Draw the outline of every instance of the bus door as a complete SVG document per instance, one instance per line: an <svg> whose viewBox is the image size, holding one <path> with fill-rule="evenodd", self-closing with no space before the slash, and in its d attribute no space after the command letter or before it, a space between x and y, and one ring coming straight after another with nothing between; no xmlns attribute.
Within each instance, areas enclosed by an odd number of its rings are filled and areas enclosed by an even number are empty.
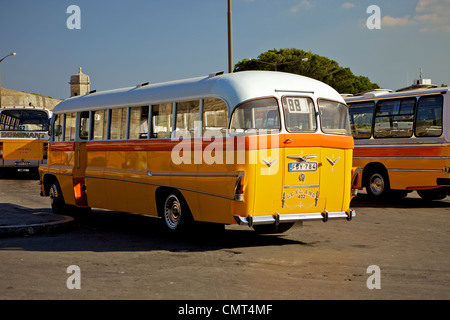
<svg viewBox="0 0 450 320"><path fill-rule="evenodd" d="M75 205L82 207L87 207L86 176L87 158L86 141L89 135L89 112L83 112L79 114L78 127L78 138L74 143L74 157L73 162L74 164L72 173L73 181L73 186L75 201Z"/></svg>

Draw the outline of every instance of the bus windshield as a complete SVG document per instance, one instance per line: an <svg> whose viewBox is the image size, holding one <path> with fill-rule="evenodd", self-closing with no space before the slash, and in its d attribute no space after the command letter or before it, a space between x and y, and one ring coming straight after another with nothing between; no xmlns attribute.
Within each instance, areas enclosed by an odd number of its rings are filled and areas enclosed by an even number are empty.
<svg viewBox="0 0 450 320"><path fill-rule="evenodd" d="M341 103L322 99L320 99L319 104L320 116L322 129L324 133L338 134L347 135L351 135L351 132L347 106Z"/></svg>
<svg viewBox="0 0 450 320"><path fill-rule="evenodd" d="M3 110L0 115L0 131L48 131L48 114L44 111L39 110L15 109L10 110Z"/></svg>
<svg viewBox="0 0 450 320"><path fill-rule="evenodd" d="M278 106L278 104L275 98L265 98L263 99L259 99L246 102L236 108L231 118L230 133L235 134L243 133L248 134L255 134L266 133L269 131L278 132L281 127Z"/></svg>

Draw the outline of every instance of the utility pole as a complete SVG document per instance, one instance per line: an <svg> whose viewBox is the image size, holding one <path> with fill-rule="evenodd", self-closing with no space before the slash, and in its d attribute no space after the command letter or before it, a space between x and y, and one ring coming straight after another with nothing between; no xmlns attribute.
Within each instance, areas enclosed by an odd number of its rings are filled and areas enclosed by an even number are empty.
<svg viewBox="0 0 450 320"><path fill-rule="evenodd" d="M233 72L233 48L232 29L232 15L231 4L232 0L228 0L228 48L228 72L231 73Z"/></svg>

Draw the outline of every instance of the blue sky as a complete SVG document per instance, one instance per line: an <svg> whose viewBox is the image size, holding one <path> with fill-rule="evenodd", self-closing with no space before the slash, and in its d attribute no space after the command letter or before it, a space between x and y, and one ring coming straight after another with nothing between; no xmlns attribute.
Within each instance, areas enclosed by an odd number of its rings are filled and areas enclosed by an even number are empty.
<svg viewBox="0 0 450 320"><path fill-rule="evenodd" d="M119 1L105 0L0 0L0 59L11 52L17 52L16 57L9 57L0 64L2 87L65 99L70 93L68 82L80 65L91 78L91 89L104 90L129 86L144 82L158 82L200 76L227 69L227 0L123 0ZM354 74L366 76L382 87L396 89L409 85L419 74L419 69L423 68L423 76L432 79L433 83L450 85L450 0L232 0L234 63L246 58L255 58L261 53L274 48L298 48L336 60L341 66L350 68ZM65 12L70 5L76 5L81 9L80 30L67 29L66 22L71 15ZM369 5L377 5L381 11L380 29L369 29L365 23L371 15L366 12Z"/></svg>

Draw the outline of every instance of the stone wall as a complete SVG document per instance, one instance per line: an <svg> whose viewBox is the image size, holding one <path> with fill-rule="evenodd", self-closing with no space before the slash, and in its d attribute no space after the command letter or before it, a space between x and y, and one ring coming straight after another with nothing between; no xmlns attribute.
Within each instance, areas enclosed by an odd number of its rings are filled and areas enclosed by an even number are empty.
<svg viewBox="0 0 450 320"><path fill-rule="evenodd" d="M27 106L31 103L34 106L39 107L43 107L52 110L58 103L63 100L45 97L35 94L24 92L3 88L1 88L1 103L3 107L10 106Z"/></svg>

